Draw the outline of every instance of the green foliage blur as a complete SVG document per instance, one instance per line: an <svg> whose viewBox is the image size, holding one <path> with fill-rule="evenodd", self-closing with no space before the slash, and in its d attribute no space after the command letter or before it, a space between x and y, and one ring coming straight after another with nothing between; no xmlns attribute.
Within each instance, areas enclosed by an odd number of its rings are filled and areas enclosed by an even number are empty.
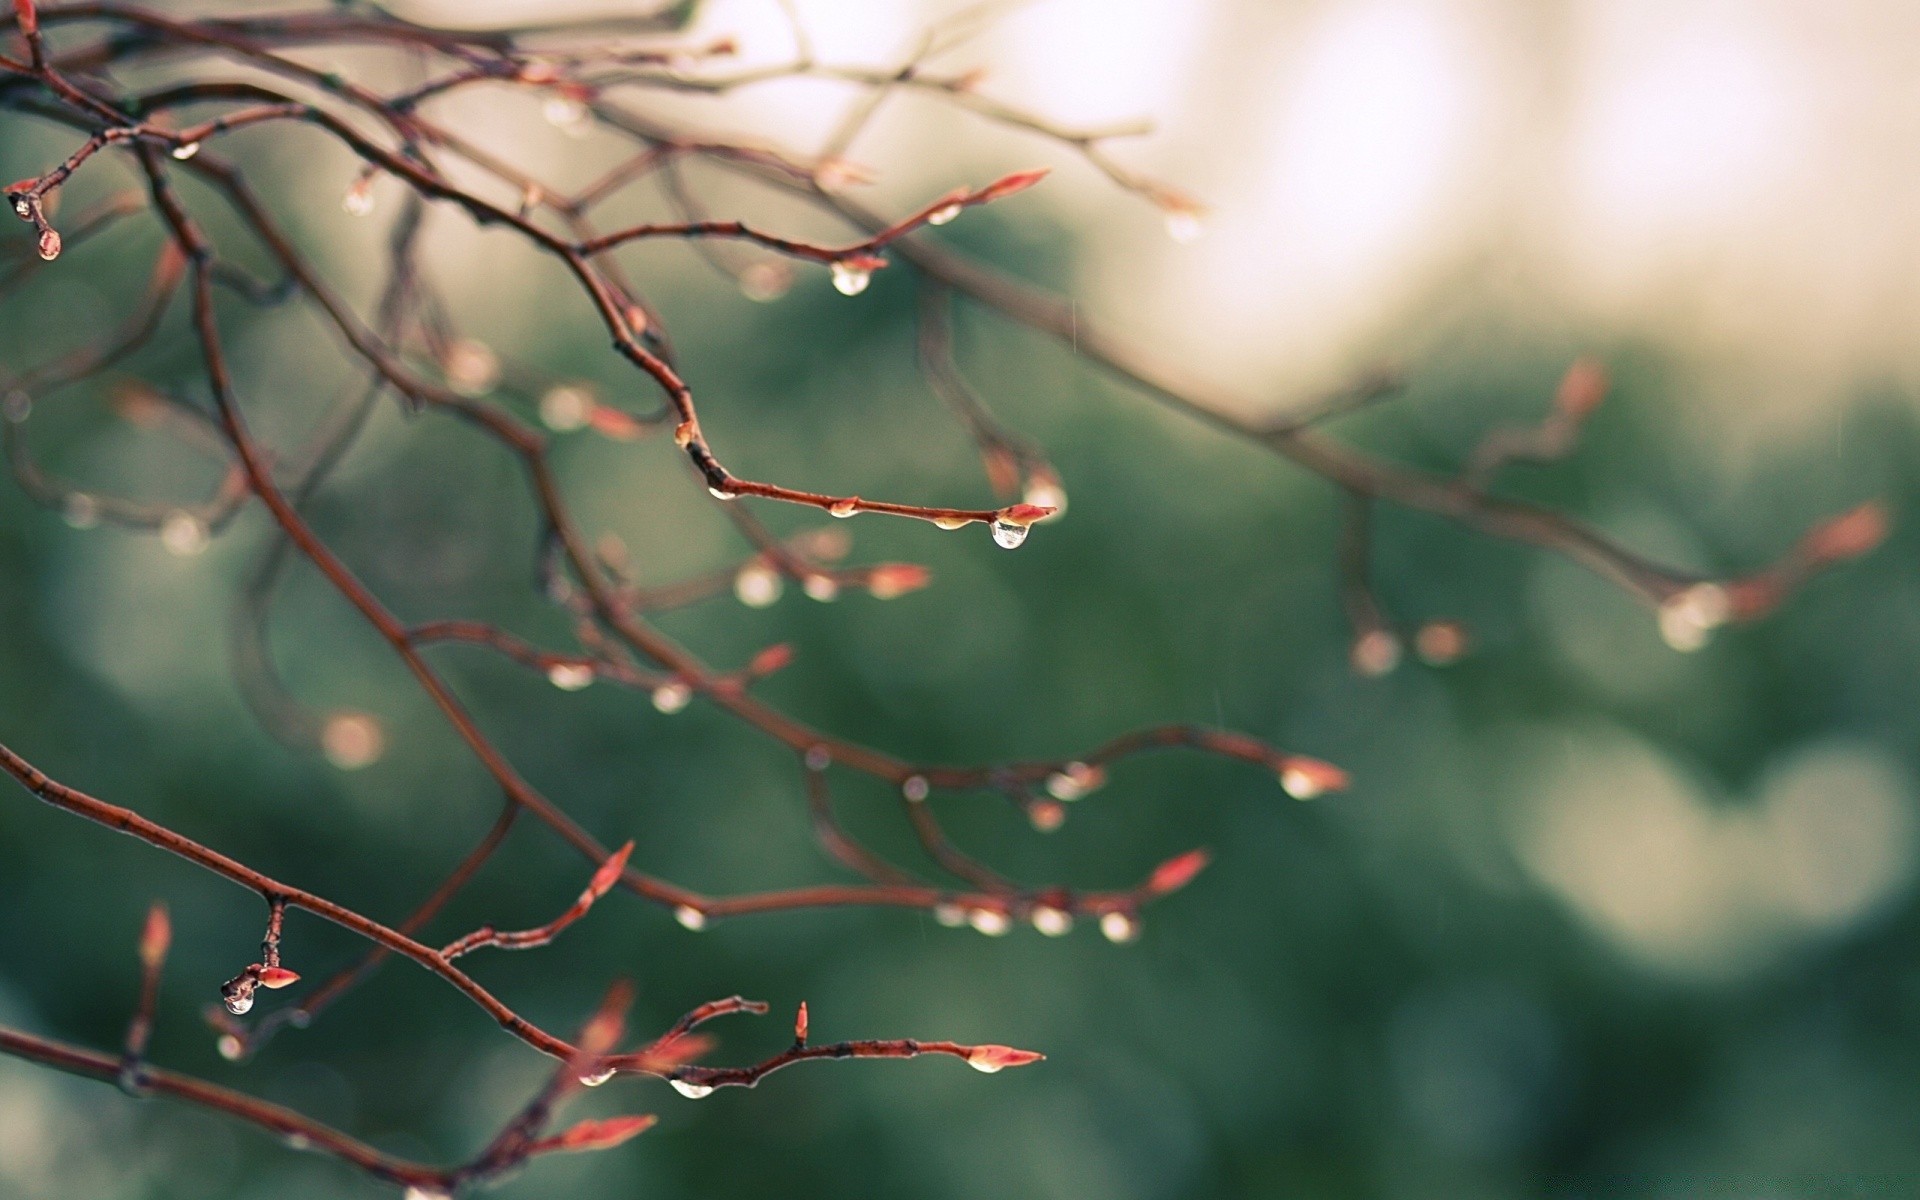
<svg viewBox="0 0 1920 1200"><path fill-rule="evenodd" d="M1920 441L1909 397L1864 379L1821 437L1729 462L1683 407L1683 384L1660 352L1462 316L1415 362L1409 394L1335 427L1376 453L1443 470L1493 426L1535 420L1574 354L1599 353L1618 384L1569 463L1512 472L1508 485L1668 560L1710 572L1758 566L1815 520L1877 495L1897 514L1889 545L1816 581L1776 616L1682 656L1661 644L1652 614L1562 561L1389 508L1378 517L1377 588L1397 620L1460 619L1474 635L1463 662L1356 679L1335 589L1336 498L1322 482L1156 408L1059 347L963 307L960 364L1007 421L1053 454L1072 510L1008 554L985 535L869 516L850 522L854 561L926 562L935 584L902 599L784 597L763 611L724 596L663 619L665 629L719 665L787 640L797 656L761 693L819 727L928 762L1067 757L1123 729L1179 719L1240 729L1349 767L1353 790L1302 805L1252 769L1176 753L1128 761L1052 835L990 795L935 797L958 842L1021 880L1122 887L1192 845L1217 855L1193 887L1150 910L1139 943L950 930L915 912L831 910L726 921L695 935L632 896L614 895L547 949L475 956L472 973L533 1020L570 1030L616 976L637 982L636 1030L735 991L772 1003L773 1015L724 1023L715 1061L751 1061L785 1045L793 1005L809 1002L815 1039L912 1035L1033 1046L1048 1062L988 1078L949 1060L809 1065L693 1104L658 1083L624 1079L574 1100L568 1116L659 1111L660 1127L616 1152L540 1160L494 1195L1116 1200L1216 1197L1855 1196L1903 1194L1920 1176L1920 966L1915 960L1917 541ZM231 680L227 636L240 587L271 539L256 507L193 558L113 528L80 529L0 486L0 740L63 780L370 915L397 922L489 827L500 798L380 642L308 568L291 572L273 625L276 662L304 702L374 712L388 731L384 758L353 773L278 745L246 711ZM254 898L150 848L0 790L0 1023L114 1049L138 985L133 944L148 904L164 899L174 919L154 1060L300 1109L397 1153L451 1162L475 1151L550 1067L436 979L401 963L243 1066L221 1061L199 1012L257 948L263 914ZM911 277L891 268L854 300L808 269L787 298L758 306L679 249L644 252L713 442L743 476L919 502L993 503L970 444L915 371ZM635 865L716 894L841 878L811 841L792 757L703 703L672 717L605 683L574 694L484 652L451 645L432 654L520 770L607 843L636 840ZM534 513L516 465L470 429L386 407L311 509L317 527L403 618L485 618L560 647L568 629L533 585ZM350 1170L203 1113L0 1059L0 1197L304 1199L385 1194ZM642 582L664 583L739 560L744 548L664 439L618 444L588 432L558 435L558 467L588 530L623 538ZM155 501L204 496L219 464L113 412L111 377L203 394L178 311L166 337L102 381L36 399L34 449L62 478ZM637 412L655 399L618 361L561 273L491 233L477 239L500 286L456 297L456 316L514 367L496 401L533 417L531 379L583 379ZM0 376L74 345L129 305L158 241L151 224L76 250L0 309ZM292 445L358 378L310 313L225 307L247 408L266 437ZM544 922L577 894L584 864L529 820L427 938ZM267 153L302 239L375 295L381 224L340 232L339 171ZM1083 230L983 211L934 234L1042 284L1067 285ZM878 849L919 865L893 796L835 773L844 818ZM287 928L287 964L317 980L361 951L351 937L298 913ZM41 128L0 140L0 172L37 171L62 139ZM810 513L760 508L783 531L819 524Z"/></svg>

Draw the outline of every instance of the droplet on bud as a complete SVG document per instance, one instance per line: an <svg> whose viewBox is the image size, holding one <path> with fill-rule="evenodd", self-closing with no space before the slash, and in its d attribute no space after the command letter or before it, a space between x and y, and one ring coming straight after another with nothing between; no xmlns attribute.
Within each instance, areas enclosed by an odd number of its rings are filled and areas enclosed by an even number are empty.
<svg viewBox="0 0 1920 1200"><path fill-rule="evenodd" d="M839 585L832 577L821 573L812 573L803 578L803 590L808 597L819 602L830 602L836 599L839 593Z"/></svg>
<svg viewBox="0 0 1920 1200"><path fill-rule="evenodd" d="M353 180L343 195L342 202L343 210L351 216L362 217L371 214L374 208L374 176L370 174L361 174Z"/></svg>
<svg viewBox="0 0 1920 1200"><path fill-rule="evenodd" d="M1045 784L1048 793L1058 800L1075 801L1097 789L1106 781L1104 768L1076 761L1047 776Z"/></svg>
<svg viewBox="0 0 1920 1200"><path fill-rule="evenodd" d="M49 228L42 231L38 243L38 252L41 259L45 261L52 261L58 258L62 249L62 239L58 231Z"/></svg>
<svg viewBox="0 0 1920 1200"><path fill-rule="evenodd" d="M594 668L588 664L573 662L561 662L553 665L547 670L547 678L553 686L563 691L579 691L593 683L596 676Z"/></svg>
<svg viewBox="0 0 1920 1200"><path fill-rule="evenodd" d="M832 759L830 750L824 745L816 744L808 749L804 758L805 765L808 769L816 772L825 770L830 766Z"/></svg>
<svg viewBox="0 0 1920 1200"><path fill-rule="evenodd" d="M743 295L748 299L757 303L769 303L782 297L790 290L794 273L786 263L774 259L753 264L740 273L739 282Z"/></svg>
<svg viewBox="0 0 1920 1200"><path fill-rule="evenodd" d="M209 531L205 523L190 513L176 512L165 517L160 526L160 539L167 552L180 557L188 557L200 554L207 548L210 540Z"/></svg>
<svg viewBox="0 0 1920 1200"><path fill-rule="evenodd" d="M679 905L674 910L674 916L677 922L685 928L691 931L700 931L706 929L707 919L704 913L689 905Z"/></svg>
<svg viewBox="0 0 1920 1200"><path fill-rule="evenodd" d="M216 1042L216 1051L222 1059L230 1062L239 1060L244 1052L244 1046L241 1039L236 1035L229 1033L220 1035Z"/></svg>
<svg viewBox="0 0 1920 1200"><path fill-rule="evenodd" d="M597 406L597 399L590 387L574 384L562 384L550 388L540 397L539 411L542 422L551 430L558 432L572 432L587 427Z"/></svg>
<svg viewBox="0 0 1920 1200"><path fill-rule="evenodd" d="M1700 583L1685 589L1661 605L1658 616L1662 637L1672 649L1683 652L1697 651L1706 644L1709 634L1728 620L1732 611L1731 602L1725 588L1713 583Z"/></svg>
<svg viewBox="0 0 1920 1200"><path fill-rule="evenodd" d="M901 792L906 800L917 803L925 800L929 796L930 786L928 781L923 775L915 774L906 778L901 785Z"/></svg>
<svg viewBox="0 0 1920 1200"><path fill-rule="evenodd" d="M238 990L223 995L223 1004L232 1015L243 1015L250 1011L254 1002L252 988Z"/></svg>
<svg viewBox="0 0 1920 1200"><path fill-rule="evenodd" d="M687 707L692 697L692 690L686 683L676 680L657 687L652 693L651 701L656 710L663 714L670 715L678 713Z"/></svg>
<svg viewBox="0 0 1920 1200"><path fill-rule="evenodd" d="M871 272L869 268L844 261L836 261L831 266L832 281L834 288L843 295L850 297L859 295L867 289L871 281Z"/></svg>
<svg viewBox="0 0 1920 1200"><path fill-rule="evenodd" d="M850 497L833 502L828 508L829 514L836 518L844 519L852 517L860 511L858 498Z"/></svg>
<svg viewBox="0 0 1920 1200"><path fill-rule="evenodd" d="M1402 658L1401 640L1392 632L1381 627L1368 630L1354 640L1350 648L1350 660L1353 670L1360 675L1371 678L1381 677L1393 671Z"/></svg>
<svg viewBox="0 0 1920 1200"><path fill-rule="evenodd" d="M1101 933L1113 944L1126 944L1137 940L1140 934L1140 923L1131 913L1115 910L1102 915L1100 923Z"/></svg>
<svg viewBox="0 0 1920 1200"><path fill-rule="evenodd" d="M709 486L708 491L713 498L724 501L730 501L738 498L739 493L727 488L715 486Z"/></svg>
<svg viewBox="0 0 1920 1200"><path fill-rule="evenodd" d="M1199 214L1193 211L1182 208L1168 211L1165 217L1165 226L1169 237L1178 244L1191 244L1204 234L1204 226Z"/></svg>
<svg viewBox="0 0 1920 1200"><path fill-rule="evenodd" d="M744 605L754 608L768 607L777 601L783 589L781 576L771 566L760 560L754 560L741 568L734 579L734 590L737 598Z"/></svg>
<svg viewBox="0 0 1920 1200"><path fill-rule="evenodd" d="M76 492L68 495L63 502L62 511L63 518L69 527L78 530L90 529L98 525L100 518L99 504L93 497L85 493Z"/></svg>
<svg viewBox="0 0 1920 1200"><path fill-rule="evenodd" d="M971 523L971 519L965 517L943 516L933 518L933 523L939 528L946 531L952 531L962 528Z"/></svg>
<svg viewBox="0 0 1920 1200"><path fill-rule="evenodd" d="M1467 652L1470 640L1466 630L1459 622L1448 620L1435 620L1427 623L1418 630L1415 637L1416 650L1422 660L1432 666L1446 666L1458 661Z"/></svg>
<svg viewBox="0 0 1920 1200"><path fill-rule="evenodd" d="M969 1065L984 1073L994 1073L1006 1068L1024 1066L1041 1060L1045 1057L1038 1053L1001 1045L982 1045L973 1048L967 1058Z"/></svg>
<svg viewBox="0 0 1920 1200"><path fill-rule="evenodd" d="M581 100L565 94L556 94L548 97L543 106L543 117L553 126L576 136L584 133L588 124L589 110Z"/></svg>
<svg viewBox="0 0 1920 1200"><path fill-rule="evenodd" d="M701 1099L711 1094L715 1088L678 1078L669 1080L672 1087L680 1094L689 1099Z"/></svg>
<svg viewBox="0 0 1920 1200"><path fill-rule="evenodd" d="M977 931L988 936L1001 936L1009 932L1012 923L1006 913L998 909L982 908L974 908L968 912L968 922Z"/></svg>
<svg viewBox="0 0 1920 1200"><path fill-rule="evenodd" d="M462 396L476 398L490 393L498 383L501 375L501 365L497 355L489 345L474 339L462 338L454 341L447 349L443 368L449 387Z"/></svg>
<svg viewBox="0 0 1920 1200"><path fill-rule="evenodd" d="M320 739L322 751L331 765L342 770L359 770L379 760L384 750L384 731L378 719L367 713L342 710L329 716L322 729Z"/></svg>
<svg viewBox="0 0 1920 1200"><path fill-rule="evenodd" d="M1072 915L1067 911L1048 905L1039 905L1034 908L1030 918L1035 928L1045 936L1060 937L1071 931L1074 923Z"/></svg>
<svg viewBox="0 0 1920 1200"><path fill-rule="evenodd" d="M1298 800L1311 800L1331 790L1340 790L1348 785L1347 773L1335 766L1314 759L1294 758L1284 763L1278 774L1280 784L1287 794Z"/></svg>
<svg viewBox="0 0 1920 1200"><path fill-rule="evenodd" d="M599 1087L613 1078L616 1073L613 1067L607 1067L600 1070L588 1072L579 1077L579 1082L586 1087Z"/></svg>
<svg viewBox="0 0 1920 1200"><path fill-rule="evenodd" d="M957 928L968 924L968 912L963 906L950 902L940 902L933 907L932 914L937 923L947 928Z"/></svg>
<svg viewBox="0 0 1920 1200"><path fill-rule="evenodd" d="M934 226L943 226L950 223L960 215L963 206L958 203L952 203L936 210L927 216L927 224Z"/></svg>
<svg viewBox="0 0 1920 1200"><path fill-rule="evenodd" d="M1017 548L1023 544L1029 534L1029 526L1004 519L997 516L990 524L993 541L1002 548L1011 550Z"/></svg>
<svg viewBox="0 0 1920 1200"><path fill-rule="evenodd" d="M201 148L201 143L196 141L183 143L175 147L171 152L171 157L178 161L189 161L198 154Z"/></svg>

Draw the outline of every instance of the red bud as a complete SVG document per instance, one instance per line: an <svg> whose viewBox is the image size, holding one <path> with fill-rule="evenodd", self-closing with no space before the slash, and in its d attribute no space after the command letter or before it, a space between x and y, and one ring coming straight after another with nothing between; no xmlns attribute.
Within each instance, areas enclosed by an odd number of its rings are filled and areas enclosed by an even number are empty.
<svg viewBox="0 0 1920 1200"><path fill-rule="evenodd" d="M150 907L138 945L138 954L141 962L149 970L156 968L165 957L170 946L171 932L170 922L165 904L157 902Z"/></svg>
<svg viewBox="0 0 1920 1200"><path fill-rule="evenodd" d="M635 844L630 840L605 860L596 871L586 890L586 895L594 900L605 895L616 884L624 870Z"/></svg>
<svg viewBox="0 0 1920 1200"><path fill-rule="evenodd" d="M556 1138L547 1139L538 1144L540 1149L573 1152L580 1152L609 1149L619 1145L652 1127L658 1121L656 1116L648 1114L581 1121Z"/></svg>
<svg viewBox="0 0 1920 1200"><path fill-rule="evenodd" d="M791 645L784 643L777 643L763 649L754 656L747 669L748 674L755 677L762 677L782 670L792 662L794 654Z"/></svg>
<svg viewBox="0 0 1920 1200"><path fill-rule="evenodd" d="M867 586L872 595L880 599L888 599L923 588L930 582L931 574L927 568L918 564L902 563L887 563L874 566L868 574Z"/></svg>
<svg viewBox="0 0 1920 1200"><path fill-rule="evenodd" d="M1050 168L1040 168L1008 175L982 189L977 195L978 202L989 202L1010 196L1036 185L1050 173Z"/></svg>
<svg viewBox="0 0 1920 1200"><path fill-rule="evenodd" d="M967 1057L968 1064L985 1073L993 1073L1009 1067L1019 1067L1043 1060L1045 1056L1039 1053L996 1044L973 1046Z"/></svg>
<svg viewBox="0 0 1920 1200"><path fill-rule="evenodd" d="M1568 418L1579 420L1587 416L1604 401L1610 388L1610 380L1604 365L1592 358L1581 358L1571 364L1558 386L1555 398L1555 408Z"/></svg>
<svg viewBox="0 0 1920 1200"><path fill-rule="evenodd" d="M808 1035L809 1017L807 1004L803 1001L799 1004L795 1022L795 1037L797 1042L805 1042Z"/></svg>
<svg viewBox="0 0 1920 1200"><path fill-rule="evenodd" d="M1884 506L1877 502L1867 502L1813 529L1803 538L1803 549L1808 556L1820 562L1831 562L1860 556L1875 548L1883 541L1888 531L1888 517Z"/></svg>
<svg viewBox="0 0 1920 1200"><path fill-rule="evenodd" d="M1204 849L1194 849L1168 860L1155 869L1144 887L1147 892L1154 895L1165 895L1183 888L1210 863L1210 853Z"/></svg>
<svg viewBox="0 0 1920 1200"><path fill-rule="evenodd" d="M298 981L301 977L298 973L282 967L270 966L261 968L258 974L258 981L260 985L270 989L282 989Z"/></svg>

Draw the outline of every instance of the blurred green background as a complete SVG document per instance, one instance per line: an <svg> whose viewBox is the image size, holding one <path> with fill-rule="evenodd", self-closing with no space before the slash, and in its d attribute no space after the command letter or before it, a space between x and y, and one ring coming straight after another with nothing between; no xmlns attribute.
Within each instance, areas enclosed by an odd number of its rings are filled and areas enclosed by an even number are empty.
<svg viewBox="0 0 1920 1200"><path fill-rule="evenodd" d="M1468 298L1370 345L1415 367L1408 395L1336 427L1368 450L1439 470L1460 462L1490 426L1536 419L1570 358L1598 353L1617 381L1573 461L1511 475L1511 491L1572 512L1658 557L1707 572L1756 567L1818 518L1878 496L1897 514L1888 546L1817 581L1776 616L1682 656L1662 645L1650 613L1566 563L1391 509L1377 520L1378 591L1397 619L1459 618L1475 637L1463 662L1356 680L1335 596L1335 499L1320 481L1153 408L1055 345L963 309L959 361L1010 424L1049 449L1072 509L1009 555L982 534L868 517L851 522L854 561L924 561L935 585L895 601L786 595L763 611L721 597L662 621L710 661L730 665L779 640L798 655L761 693L819 727L928 762L1070 756L1123 729L1178 719L1243 730L1350 768L1353 790L1303 806L1255 770L1177 753L1126 762L1051 835L991 796L935 797L961 844L1024 881L1119 887L1191 845L1217 852L1195 886L1150 910L1138 944L1111 946L1092 929L991 939L898 911L804 912L722 922L697 935L632 897L614 896L547 949L474 958L473 974L542 1025L571 1028L617 975L637 982L636 1029L733 991L772 1002L775 1015L726 1022L715 1061L752 1061L784 1046L792 1005L809 1002L815 1039L916 1035L1041 1048L1046 1064L985 1079L949 1060L808 1065L696 1103L631 1078L579 1097L568 1114L659 1111L661 1126L617 1152L540 1160L499 1196L1171 1197L1889 1196L1920 1181L1920 963L1915 962L1916 539L1920 438L1907 389L1863 368L1810 436L1729 457L1717 421L1686 414L1690 375L1673 350L1570 317L1546 331ZM193 558L115 529L74 530L8 485L0 505L0 739L58 778L370 915L397 921L494 820L497 793L375 638L309 570L291 572L274 627L275 658L303 701L376 713L388 732L384 758L352 773L277 745L240 704L226 657L233 601L268 540L256 509ZM101 1047L117 1046L138 983L132 946L148 903L165 899L175 920L154 1059L298 1108L400 1154L450 1161L471 1154L544 1078L549 1065L428 974L400 964L242 1067L222 1062L198 1014L261 936L254 899L154 850L40 805L16 788L0 804L0 1022ZM848 300L812 270L777 304L755 305L679 250L638 253L720 453L742 475L875 498L991 504L974 452L915 371L912 279L898 266ZM608 684L571 694L481 651L433 651L487 731L539 788L645 869L717 894L839 878L812 843L792 757L701 703L673 717ZM560 646L567 627L532 591L533 510L507 457L450 421L386 409L312 508L317 527L404 618L483 617ZM212 1116L0 1058L0 1197L379 1196L353 1172ZM587 529L623 538L645 583L735 562L743 549L667 444L560 435L557 464ZM491 233L473 238L498 286L461 292L455 315L527 377L589 380L633 408L651 404L555 270ZM197 499L217 475L204 456L114 415L103 381L36 405L34 446L63 477L157 502ZM226 311L247 407L266 436L294 443L356 380L308 313ZM74 251L3 309L0 374L40 361L125 305L158 243L150 226ZM367 302L396 193L351 230L337 203L350 169L312 138L236 137L300 232ZM576 894L581 862L529 822L432 930L539 924ZM1067 288L1094 229L1012 208L974 214L935 235L1039 282ZM842 815L877 847L916 862L893 796L836 772ZM296 913L286 961L316 979L360 952L353 938ZM0 145L5 178L45 169L66 139L11 117ZM176 334L116 372L195 394L195 361ZM506 387L495 400L531 415L531 392ZM782 531L824 523L762 507Z"/></svg>

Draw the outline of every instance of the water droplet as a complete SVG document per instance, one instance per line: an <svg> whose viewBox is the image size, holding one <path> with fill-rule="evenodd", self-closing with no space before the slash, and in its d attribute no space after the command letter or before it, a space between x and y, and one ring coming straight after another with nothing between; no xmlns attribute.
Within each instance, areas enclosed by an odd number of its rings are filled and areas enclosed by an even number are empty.
<svg viewBox="0 0 1920 1200"><path fill-rule="evenodd" d="M184 162L192 159L198 154L201 148L201 143L196 141L181 144L171 151L171 155L175 160Z"/></svg>
<svg viewBox="0 0 1920 1200"><path fill-rule="evenodd" d="M577 98L565 95L556 94L548 97L543 106L543 117L552 125L566 132L577 135L585 132L589 116L587 106Z"/></svg>
<svg viewBox="0 0 1920 1200"><path fill-rule="evenodd" d="M42 260L50 262L58 258L62 249L62 236L54 229L44 229L40 235L38 245L38 253Z"/></svg>
<svg viewBox="0 0 1920 1200"><path fill-rule="evenodd" d="M311 1148L311 1140L304 1134L296 1131L288 1133L282 1139L283 1143L287 1148L297 1151L304 1151Z"/></svg>
<svg viewBox="0 0 1920 1200"><path fill-rule="evenodd" d="M1661 635L1670 647L1681 652L1697 651L1705 645L1711 632L1725 623L1731 617L1731 602L1726 590L1718 584L1702 583L1685 589L1661 605L1658 616Z"/></svg>
<svg viewBox="0 0 1920 1200"><path fill-rule="evenodd" d="M930 788L929 782L924 776L916 774L910 776L904 780L901 786L902 795L909 801L917 803L925 800L929 794Z"/></svg>
<svg viewBox="0 0 1920 1200"><path fill-rule="evenodd" d="M660 713L670 715L678 713L687 707L692 697L692 689L683 681L674 681L659 686L652 692L651 699L653 705Z"/></svg>
<svg viewBox="0 0 1920 1200"><path fill-rule="evenodd" d="M1197 240L1204 232L1204 226L1198 214L1185 210L1174 210L1166 214L1165 223L1168 236L1177 243L1190 244Z"/></svg>
<svg viewBox="0 0 1920 1200"><path fill-rule="evenodd" d="M860 511L858 498L850 497L836 501L828 507L829 514L834 517L844 519L852 517Z"/></svg>
<svg viewBox="0 0 1920 1200"><path fill-rule="evenodd" d="M542 422L551 430L558 432L574 432L587 426L597 405L597 398L591 389L581 385L563 384L548 389L542 396L539 403L539 411Z"/></svg>
<svg viewBox="0 0 1920 1200"><path fill-rule="evenodd" d="M407 1188L403 1196L403 1200L450 1200L450 1194L441 1190L415 1185Z"/></svg>
<svg viewBox="0 0 1920 1200"><path fill-rule="evenodd" d="M991 524L991 533L996 544L1005 549L1015 549L1022 545L1029 533L1029 526L995 517Z"/></svg>
<svg viewBox="0 0 1920 1200"><path fill-rule="evenodd" d="M550 667L547 672L548 681L555 687L564 691L578 691L587 687L594 681L596 674L593 667L584 663L560 662Z"/></svg>
<svg viewBox="0 0 1920 1200"><path fill-rule="evenodd" d="M803 590L808 597L819 602L830 602L836 599L839 593L839 584L831 577L825 574L815 573L806 576L803 581Z"/></svg>
<svg viewBox="0 0 1920 1200"><path fill-rule="evenodd" d="M1051 937L1063 936L1072 930L1074 922L1072 915L1067 911L1047 905L1035 906L1031 916L1031 920L1035 928L1044 935Z"/></svg>
<svg viewBox="0 0 1920 1200"><path fill-rule="evenodd" d="M871 280L871 271L867 268L850 265L844 262L834 262L831 267L832 280L834 288L845 296L857 296L867 289Z"/></svg>
<svg viewBox="0 0 1920 1200"><path fill-rule="evenodd" d="M963 517L935 517L932 522L942 530L951 531L959 529L971 523L971 519Z"/></svg>
<svg viewBox="0 0 1920 1200"><path fill-rule="evenodd" d="M1067 813L1065 806L1057 801L1049 800L1037 800L1030 803L1027 808L1029 821L1038 832L1049 833L1056 831L1065 823Z"/></svg>
<svg viewBox="0 0 1920 1200"><path fill-rule="evenodd" d="M734 588L736 596L743 605L754 608L765 608L776 602L782 593L783 583L780 574L767 564L756 560L741 568L735 577Z"/></svg>
<svg viewBox="0 0 1920 1200"><path fill-rule="evenodd" d="M98 525L100 518L99 503L91 495L76 492L69 494L63 502L62 511L63 518L70 527L79 530L89 529Z"/></svg>
<svg viewBox="0 0 1920 1200"><path fill-rule="evenodd" d="M740 273L739 282L743 295L750 300L759 303L768 303L779 299L790 290L793 279L792 269L783 262L769 260L753 264Z"/></svg>
<svg viewBox="0 0 1920 1200"><path fill-rule="evenodd" d="M1048 775L1045 784L1048 793L1058 800L1075 801L1098 789L1105 781L1104 769L1082 762L1076 761L1066 764L1061 770Z"/></svg>
<svg viewBox="0 0 1920 1200"><path fill-rule="evenodd" d="M345 212L352 216L363 217L371 214L374 208L374 177L370 175L360 175L350 184L343 195L342 206Z"/></svg>
<svg viewBox="0 0 1920 1200"><path fill-rule="evenodd" d="M580 1076L579 1082L586 1087L598 1087L612 1079L616 1073L615 1068L608 1067L601 1070L589 1072Z"/></svg>
<svg viewBox="0 0 1920 1200"><path fill-rule="evenodd" d="M200 554L208 547L210 536L206 524L190 513L176 512L163 519L160 528L160 540L167 551L177 556L188 557Z"/></svg>
<svg viewBox="0 0 1920 1200"><path fill-rule="evenodd" d="M975 908L968 912L968 921L975 930L988 936L1001 936L1009 932L1012 924L1007 914L997 909Z"/></svg>
<svg viewBox="0 0 1920 1200"><path fill-rule="evenodd" d="M670 1079L670 1084L681 1095L689 1099L701 1099L711 1094L714 1089L710 1086L696 1083L682 1079Z"/></svg>
<svg viewBox="0 0 1920 1200"><path fill-rule="evenodd" d="M227 1010L234 1015L244 1015L253 1007L254 1001L251 989L246 989L233 992L223 995L223 1002Z"/></svg>
<svg viewBox="0 0 1920 1200"><path fill-rule="evenodd" d="M357 770L377 762L384 750L384 731L377 718L363 712L337 712L328 718L321 732L321 747L325 756L332 765L341 770Z"/></svg>
<svg viewBox="0 0 1920 1200"><path fill-rule="evenodd" d="M1140 934L1140 923L1133 915L1120 911L1109 911L1101 917L1100 928L1103 935L1113 944L1125 944L1136 941Z"/></svg>
<svg viewBox="0 0 1920 1200"><path fill-rule="evenodd" d="M458 394L470 398L484 397L495 388L501 378L501 365L498 356L486 343L474 339L460 338L447 347L443 368L449 387Z"/></svg>
<svg viewBox="0 0 1920 1200"><path fill-rule="evenodd" d="M943 226L951 222L961 214L962 205L955 203L943 207L930 214L927 219L928 224L934 226Z"/></svg>
<svg viewBox="0 0 1920 1200"><path fill-rule="evenodd" d="M674 916L677 922L685 928L691 931L700 931L706 929L707 919L704 913L697 909L687 905L679 905L674 910Z"/></svg>
<svg viewBox="0 0 1920 1200"><path fill-rule="evenodd" d="M13 210L18 218L24 220L30 219L32 208L31 203L25 196L13 199Z"/></svg>
<svg viewBox="0 0 1920 1200"><path fill-rule="evenodd" d="M830 750L824 745L814 745L807 750L804 761L807 768L816 772L826 770L831 763L832 759Z"/></svg>
<svg viewBox="0 0 1920 1200"><path fill-rule="evenodd" d="M1325 787L1324 783L1313 773L1296 766L1289 766L1282 769L1279 775L1280 784L1287 794L1298 800L1311 800L1323 794Z"/></svg>
<svg viewBox="0 0 1920 1200"><path fill-rule="evenodd" d="M1353 670L1362 676L1376 678L1389 674L1397 667L1402 657L1401 639L1389 630L1376 628L1369 630L1354 640L1350 648L1350 660Z"/></svg>
<svg viewBox="0 0 1920 1200"><path fill-rule="evenodd" d="M241 1039L233 1034L223 1034L216 1040L216 1050L220 1057L227 1061L239 1061L244 1051L244 1046Z"/></svg>
<svg viewBox="0 0 1920 1200"><path fill-rule="evenodd" d="M950 902L942 902L934 906L932 914L937 923L945 927L956 928L966 925L968 921L967 911L963 906Z"/></svg>
<svg viewBox="0 0 1920 1200"><path fill-rule="evenodd" d="M738 498L739 493L723 487L709 486L708 490L711 496L719 500L730 501Z"/></svg>

